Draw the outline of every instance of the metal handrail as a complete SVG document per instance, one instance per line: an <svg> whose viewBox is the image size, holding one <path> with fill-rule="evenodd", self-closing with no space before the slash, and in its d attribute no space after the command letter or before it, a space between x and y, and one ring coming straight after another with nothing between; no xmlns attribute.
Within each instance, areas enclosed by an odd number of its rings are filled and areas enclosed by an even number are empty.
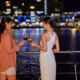
<svg viewBox="0 0 80 80"><path fill-rule="evenodd" d="M77 64L70 63L71 64L73 64L74 68L74 72L61 73L61 72L57 74L75 74L75 80L78 80L77 75L78 75L77 70ZM60 54L67 53L71 54L74 53L80 53L80 51L60 51L56 53L62 53ZM29 54L32 53L41 53L39 52L17 52L21 54L22 53L28 54L27 53ZM41 80L41 78L40 76L38 80ZM62 63L61 62L61 64L62 64ZM80 74L80 73L79 72L79 74ZM69 64L69 63L68 63L68 64Z"/></svg>
<svg viewBox="0 0 80 80"><path fill-rule="evenodd" d="M55 52L58 53L80 53L80 51L58 51L60 52ZM21 54L23 53L26 54L38 53L41 53L39 52L33 51L35 52L16 52Z"/></svg>

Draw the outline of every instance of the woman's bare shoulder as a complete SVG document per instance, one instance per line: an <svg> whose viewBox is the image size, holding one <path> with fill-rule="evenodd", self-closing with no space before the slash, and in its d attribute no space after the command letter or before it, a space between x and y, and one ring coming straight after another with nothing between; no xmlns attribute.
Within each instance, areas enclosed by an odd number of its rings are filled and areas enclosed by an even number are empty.
<svg viewBox="0 0 80 80"><path fill-rule="evenodd" d="M42 34L41 33L41 37L46 37L47 36L47 32L46 32Z"/></svg>
<svg viewBox="0 0 80 80"><path fill-rule="evenodd" d="M57 35L57 34L54 30L53 32L55 35L56 37Z"/></svg>

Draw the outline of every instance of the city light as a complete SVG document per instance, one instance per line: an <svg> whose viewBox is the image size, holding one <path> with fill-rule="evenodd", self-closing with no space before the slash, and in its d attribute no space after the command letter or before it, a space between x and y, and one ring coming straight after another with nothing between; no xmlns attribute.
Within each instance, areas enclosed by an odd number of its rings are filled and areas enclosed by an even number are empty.
<svg viewBox="0 0 80 80"><path fill-rule="evenodd" d="M74 14L74 12L69 12L69 14Z"/></svg>
<svg viewBox="0 0 80 80"><path fill-rule="evenodd" d="M8 4L12 3L9 1L4 2L7 4Z"/></svg>
<svg viewBox="0 0 80 80"><path fill-rule="evenodd" d="M64 14L68 14L68 12L64 12Z"/></svg>
<svg viewBox="0 0 80 80"><path fill-rule="evenodd" d="M11 4L6 4L7 7L11 6Z"/></svg>
<svg viewBox="0 0 80 80"><path fill-rule="evenodd" d="M55 7L55 11L58 12L61 10L57 8L56 9Z"/></svg>
<svg viewBox="0 0 80 80"><path fill-rule="evenodd" d="M41 2L43 0L37 0L37 2Z"/></svg>
<svg viewBox="0 0 80 80"><path fill-rule="evenodd" d="M2 11L2 13L5 13L5 11Z"/></svg>
<svg viewBox="0 0 80 80"><path fill-rule="evenodd" d="M5 14L10 14L12 12L5 12Z"/></svg>
<svg viewBox="0 0 80 80"><path fill-rule="evenodd" d="M0 12L1 16L2 15L6 14L5 15L11 16L12 13L13 15L12 16L14 19L13 18L14 22L17 22L17 19L16 20L15 17L16 15L16 18L18 18L19 15L25 19L23 20L27 23L25 24L29 23L30 24L29 22L34 23L33 25L35 25L36 22L37 26L40 21L36 19L36 18L35 14L36 16L37 14L38 18L44 16L44 15L49 16L54 19L54 21L58 22L56 23L60 22L61 25L66 25L64 24L71 25L72 22L73 26L75 24L77 24L78 20L76 23L76 19L77 15L80 15L80 11L72 11L68 12L70 11L66 12L61 12L61 11L60 7L59 7L56 6L50 9L54 9L50 12L47 12L51 10L49 9L48 11L48 6L49 8L48 4L48 0L36 0L36 5L34 4L25 5L25 3L23 1L19 3L21 4L19 7L19 4L16 4L16 5L12 3L12 0L6 0L5 2L5 6L4 4L5 8L1 11ZM36 7L37 4L43 4L43 8L41 5L40 7L42 7L42 9L36 8L38 7L40 6L38 6ZM29 18L31 15L32 17L29 19ZM42 3L37 3L40 2ZM23 9L24 7L24 11Z"/></svg>
<svg viewBox="0 0 80 80"><path fill-rule="evenodd" d="M35 6L30 6L30 9L35 9Z"/></svg>
<svg viewBox="0 0 80 80"><path fill-rule="evenodd" d="M19 7L17 6L13 6L13 9L17 9Z"/></svg>
<svg viewBox="0 0 80 80"><path fill-rule="evenodd" d="M11 1L6 1L5 3L7 7L11 6Z"/></svg>
<svg viewBox="0 0 80 80"><path fill-rule="evenodd" d="M30 11L30 14L35 14L35 12L34 11Z"/></svg>
<svg viewBox="0 0 80 80"><path fill-rule="evenodd" d="M10 8L5 10L8 12L11 12L11 9Z"/></svg>
<svg viewBox="0 0 80 80"><path fill-rule="evenodd" d="M24 3L22 3L22 6L24 6Z"/></svg>
<svg viewBox="0 0 80 80"><path fill-rule="evenodd" d="M43 14L45 12L41 11L37 11L37 14Z"/></svg>
<svg viewBox="0 0 80 80"><path fill-rule="evenodd" d="M22 11L18 11L19 14L22 14Z"/></svg>
<svg viewBox="0 0 80 80"><path fill-rule="evenodd" d="M16 14L18 14L18 11L13 12Z"/></svg>
<svg viewBox="0 0 80 80"><path fill-rule="evenodd" d="M54 13L51 13L51 16L54 16Z"/></svg>

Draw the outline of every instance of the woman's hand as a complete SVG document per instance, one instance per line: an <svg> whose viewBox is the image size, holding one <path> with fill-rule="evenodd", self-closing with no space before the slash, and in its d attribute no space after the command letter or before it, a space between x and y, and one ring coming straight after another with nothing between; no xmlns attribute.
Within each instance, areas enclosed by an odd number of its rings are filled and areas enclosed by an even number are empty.
<svg viewBox="0 0 80 80"><path fill-rule="evenodd" d="M59 52L59 49L53 49L54 54L55 53Z"/></svg>
<svg viewBox="0 0 80 80"><path fill-rule="evenodd" d="M31 46L34 47L36 46L36 43L32 42L31 41Z"/></svg>

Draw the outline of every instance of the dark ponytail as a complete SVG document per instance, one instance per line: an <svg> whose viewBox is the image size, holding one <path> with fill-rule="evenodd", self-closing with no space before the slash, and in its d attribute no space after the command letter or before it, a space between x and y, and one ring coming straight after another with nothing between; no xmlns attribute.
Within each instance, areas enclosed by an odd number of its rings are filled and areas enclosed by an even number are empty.
<svg viewBox="0 0 80 80"><path fill-rule="evenodd" d="M51 27L51 28L55 28L56 26L52 18L50 17L45 17L42 21L46 23L46 24L49 23Z"/></svg>
<svg viewBox="0 0 80 80"><path fill-rule="evenodd" d="M8 23L12 21L11 18L7 17L3 17L1 20L0 27L0 42L1 40L1 36L5 30L6 28L5 22L6 23L7 22Z"/></svg>

